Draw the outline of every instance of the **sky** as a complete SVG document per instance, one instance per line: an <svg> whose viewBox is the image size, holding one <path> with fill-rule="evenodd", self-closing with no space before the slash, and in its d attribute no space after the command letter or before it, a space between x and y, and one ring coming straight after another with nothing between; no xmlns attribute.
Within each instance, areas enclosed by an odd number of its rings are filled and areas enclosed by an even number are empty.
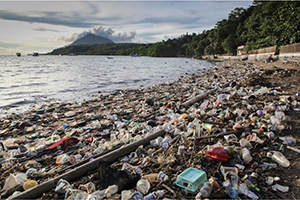
<svg viewBox="0 0 300 200"><path fill-rule="evenodd" d="M0 55L14 55L18 52L25 54L36 52L42 53L46 53L50 52L54 49L66 46L89 33L101 36L106 37L117 43L125 42L142 43L152 43L164 40L176 38L184 34L201 33L205 30L209 30L213 28L217 22L228 18L228 14L236 7L242 7L246 9L252 5L252 1L183 1L116 1L112 0L108 1L73 1L69 0L61 1L54 0L50 1L13 1L4 1L0 0Z"/></svg>

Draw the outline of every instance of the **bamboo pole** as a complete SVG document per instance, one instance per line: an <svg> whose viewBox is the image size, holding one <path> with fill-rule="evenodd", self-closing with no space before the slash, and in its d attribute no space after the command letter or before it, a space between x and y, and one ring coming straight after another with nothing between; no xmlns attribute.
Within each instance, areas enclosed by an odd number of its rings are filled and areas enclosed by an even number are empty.
<svg viewBox="0 0 300 200"><path fill-rule="evenodd" d="M89 172L98 168L100 164L100 163L105 162L110 163L115 161L119 158L128 154L135 150L141 145L147 145L151 140L155 139L160 136L162 136L165 134L164 130L160 130L140 140L122 147L106 154L94 160L84 164L61 175L30 189L25 191L18 195L13 197L12 199L32 199L40 197L43 193L47 192L55 187L57 183L60 179L64 179L70 182L75 180L85 175Z"/></svg>

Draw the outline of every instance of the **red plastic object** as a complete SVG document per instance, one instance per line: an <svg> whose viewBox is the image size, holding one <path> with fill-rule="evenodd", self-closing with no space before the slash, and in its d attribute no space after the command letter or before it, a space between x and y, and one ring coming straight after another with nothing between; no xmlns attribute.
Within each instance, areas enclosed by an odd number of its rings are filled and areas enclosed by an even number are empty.
<svg viewBox="0 0 300 200"><path fill-rule="evenodd" d="M222 162L226 162L229 158L229 156L227 152L224 148L225 147L216 147L211 150L206 152L206 156L213 160Z"/></svg>
<svg viewBox="0 0 300 200"><path fill-rule="evenodd" d="M80 140L79 139L75 137L70 137L72 138L64 138L52 145L47 148L47 150L51 150L63 144L69 145L73 145L77 144Z"/></svg>

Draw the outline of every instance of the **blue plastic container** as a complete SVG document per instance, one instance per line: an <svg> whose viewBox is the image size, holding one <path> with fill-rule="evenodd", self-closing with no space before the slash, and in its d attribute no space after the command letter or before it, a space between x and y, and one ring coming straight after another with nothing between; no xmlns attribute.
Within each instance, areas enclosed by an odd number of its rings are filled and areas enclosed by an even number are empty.
<svg viewBox="0 0 300 200"><path fill-rule="evenodd" d="M175 183L176 185L192 192L195 192L200 189L207 180L207 177L206 172L190 167L181 173L177 178Z"/></svg>

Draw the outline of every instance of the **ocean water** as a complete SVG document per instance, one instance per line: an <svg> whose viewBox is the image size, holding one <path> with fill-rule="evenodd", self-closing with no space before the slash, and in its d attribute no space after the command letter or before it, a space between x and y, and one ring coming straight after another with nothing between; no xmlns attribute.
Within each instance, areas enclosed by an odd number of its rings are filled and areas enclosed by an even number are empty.
<svg viewBox="0 0 300 200"><path fill-rule="evenodd" d="M142 87L146 87L154 84L166 82L171 82L187 74L196 73L214 66L214 64L201 60L182 58L163 58L141 57L117 56L88 56L38 56L40 57L26 56L19 57L13 56L0 56L0 113L7 112L8 108L13 109L23 109L29 106L42 104L47 102L66 101L77 101L94 97L100 94L107 94L119 89L126 89L124 88L136 89Z"/></svg>

